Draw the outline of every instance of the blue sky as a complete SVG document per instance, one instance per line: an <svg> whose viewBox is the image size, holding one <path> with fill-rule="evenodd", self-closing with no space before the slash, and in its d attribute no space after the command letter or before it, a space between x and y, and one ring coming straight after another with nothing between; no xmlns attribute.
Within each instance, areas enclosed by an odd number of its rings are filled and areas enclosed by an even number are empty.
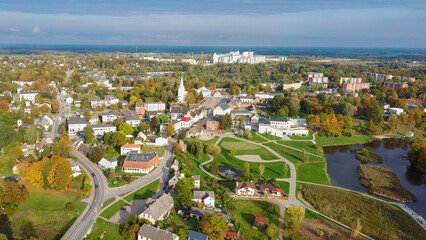
<svg viewBox="0 0 426 240"><path fill-rule="evenodd" d="M127 45L188 45L211 46L295 46L326 47L401 47L426 48L426 0L255 0L153 0L149 1L75 0L37 0L0 1L0 44L94 44Z"/></svg>

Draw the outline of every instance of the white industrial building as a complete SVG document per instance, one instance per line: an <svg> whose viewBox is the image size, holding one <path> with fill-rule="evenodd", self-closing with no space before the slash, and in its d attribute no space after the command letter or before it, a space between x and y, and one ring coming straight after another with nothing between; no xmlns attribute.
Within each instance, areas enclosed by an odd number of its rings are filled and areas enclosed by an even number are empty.
<svg viewBox="0 0 426 240"><path fill-rule="evenodd" d="M213 56L213 63L245 63L254 64L259 63L266 62L265 57L265 56L260 55L256 55L255 56L253 52L242 52L242 54L241 55L239 51L235 51L227 54L218 54L214 53Z"/></svg>

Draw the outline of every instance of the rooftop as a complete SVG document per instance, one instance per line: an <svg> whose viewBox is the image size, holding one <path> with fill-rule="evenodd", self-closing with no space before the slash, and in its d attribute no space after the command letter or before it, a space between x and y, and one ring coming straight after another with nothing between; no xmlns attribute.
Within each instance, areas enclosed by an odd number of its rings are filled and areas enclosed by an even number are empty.
<svg viewBox="0 0 426 240"><path fill-rule="evenodd" d="M69 117L68 120L68 124L88 124L88 123L85 118L81 117Z"/></svg>
<svg viewBox="0 0 426 240"><path fill-rule="evenodd" d="M143 225L142 225L138 232L138 235L141 236L145 237L148 239L153 239L172 240L177 239L177 236L174 234L166 230L161 229L156 227L145 224Z"/></svg>

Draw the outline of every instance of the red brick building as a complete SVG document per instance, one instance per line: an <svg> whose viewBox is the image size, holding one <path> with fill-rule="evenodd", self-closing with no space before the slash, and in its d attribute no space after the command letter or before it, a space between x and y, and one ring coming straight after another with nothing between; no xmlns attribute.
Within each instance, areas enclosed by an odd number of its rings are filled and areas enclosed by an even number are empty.
<svg viewBox="0 0 426 240"><path fill-rule="evenodd" d="M221 129L220 126L221 122L221 118L216 116L214 116L206 120L206 130L209 131L219 131Z"/></svg>

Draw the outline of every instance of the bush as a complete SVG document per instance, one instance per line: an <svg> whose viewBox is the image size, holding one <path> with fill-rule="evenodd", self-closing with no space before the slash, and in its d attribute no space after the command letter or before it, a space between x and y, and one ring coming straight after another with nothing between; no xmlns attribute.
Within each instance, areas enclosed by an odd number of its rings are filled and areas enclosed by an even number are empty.
<svg viewBox="0 0 426 240"><path fill-rule="evenodd" d="M73 210L75 206L74 205L74 204L70 202L66 204L66 210Z"/></svg>
<svg viewBox="0 0 426 240"><path fill-rule="evenodd" d="M321 230L317 230L317 236L322 237L324 236L324 232Z"/></svg>

